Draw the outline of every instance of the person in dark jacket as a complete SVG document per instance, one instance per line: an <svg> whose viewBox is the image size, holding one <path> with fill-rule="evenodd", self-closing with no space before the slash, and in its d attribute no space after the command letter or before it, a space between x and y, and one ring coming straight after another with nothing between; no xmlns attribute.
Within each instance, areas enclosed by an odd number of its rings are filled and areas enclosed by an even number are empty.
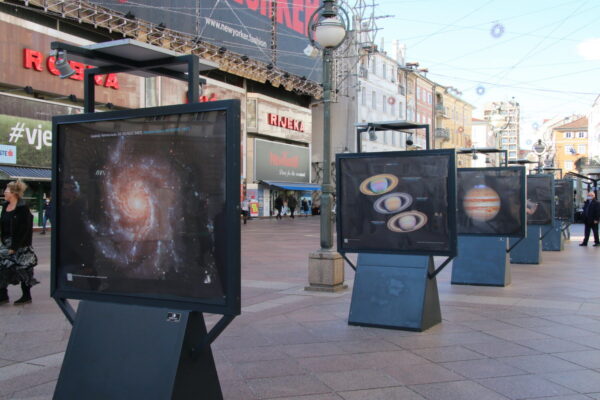
<svg viewBox="0 0 600 400"><path fill-rule="evenodd" d="M294 218L294 213L298 203L296 198L292 195L290 195L287 201L290 212L290 215L293 220Z"/></svg>
<svg viewBox="0 0 600 400"><path fill-rule="evenodd" d="M46 234L46 225L49 220L51 224L52 223L52 219L51 214L52 206L51 197L49 196L44 200L43 207L42 211L43 209L42 229L41 234Z"/></svg>
<svg viewBox="0 0 600 400"><path fill-rule="evenodd" d="M33 277L33 268L37 263L37 259L32 247L33 217L23 198L27 186L20 181L9 182L4 192L5 200L0 217L0 304L8 303L9 299L7 290L8 284L21 284L22 297L13 303L16 305L31 303L30 288L39 282Z"/></svg>
<svg viewBox="0 0 600 400"><path fill-rule="evenodd" d="M274 206L277 211L276 219L282 219L283 197L280 195L275 199Z"/></svg>
<svg viewBox="0 0 600 400"><path fill-rule="evenodd" d="M598 231L598 224L600 220L600 204L595 198L594 192L589 192L586 200L583 207L583 220L585 225L584 234L584 239L580 246L587 246L590 234L590 229L594 235L594 246L600 246L600 243Z"/></svg>

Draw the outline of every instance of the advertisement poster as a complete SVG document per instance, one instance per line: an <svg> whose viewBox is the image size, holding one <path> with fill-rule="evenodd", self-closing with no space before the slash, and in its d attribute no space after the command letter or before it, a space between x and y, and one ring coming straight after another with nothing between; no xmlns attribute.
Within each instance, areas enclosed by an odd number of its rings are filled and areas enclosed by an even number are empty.
<svg viewBox="0 0 600 400"><path fill-rule="evenodd" d="M526 229L525 207L526 197L525 167L508 167L506 168L466 168L457 170L457 195L458 207L457 224L458 234L475 235L484 235L510 237L524 237Z"/></svg>
<svg viewBox="0 0 600 400"><path fill-rule="evenodd" d="M258 139L255 139L255 176L256 180L285 182L310 183L310 147L291 145Z"/></svg>
<svg viewBox="0 0 600 400"><path fill-rule="evenodd" d="M452 150L348 154L337 154L337 180L338 252L384 252L406 254L421 254L454 255L456 248L456 183L455 154Z"/></svg>
<svg viewBox="0 0 600 400"><path fill-rule="evenodd" d="M527 223L533 225L547 225L553 223L555 198L554 193L554 176L541 174L539 175L529 175L527 178L527 200L526 205L527 219Z"/></svg>
<svg viewBox="0 0 600 400"><path fill-rule="evenodd" d="M228 252L234 252L235 242L228 246L226 235L226 112L222 110L62 124L57 127L58 182L56 282L58 289L155 298L184 299L189 298L223 304L226 295L227 263Z"/></svg>
<svg viewBox="0 0 600 400"><path fill-rule="evenodd" d="M569 222L574 222L574 193L573 180L567 179L560 180L555 180L555 203L556 219L557 219Z"/></svg>

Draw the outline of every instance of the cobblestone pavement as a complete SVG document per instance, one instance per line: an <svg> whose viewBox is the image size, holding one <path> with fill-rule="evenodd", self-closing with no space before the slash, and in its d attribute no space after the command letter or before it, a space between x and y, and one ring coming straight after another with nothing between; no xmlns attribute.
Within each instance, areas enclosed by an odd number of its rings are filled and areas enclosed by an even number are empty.
<svg viewBox="0 0 600 400"><path fill-rule="evenodd" d="M319 247L319 222L317 217L281 220L252 220L242 227L242 313L213 345L217 367L226 400L282 399L291 400L418 400L470 400L521 399L571 400L600 399L600 248L578 246L582 233L581 226L573 226L571 240L562 252L544 252L541 265L512 265L512 284L505 288L450 285L450 266L437 276L444 322L422 333L347 326L351 290L336 295L306 292L308 254ZM34 244L40 258L36 273L42 283L33 289L34 303L23 307L0 306L0 399L51 399L70 332L70 326L49 296L49 235L36 235ZM9 289L13 301L21 294L16 286ZM346 268L347 283L352 284L353 271ZM213 324L217 317L209 316L207 320Z"/></svg>

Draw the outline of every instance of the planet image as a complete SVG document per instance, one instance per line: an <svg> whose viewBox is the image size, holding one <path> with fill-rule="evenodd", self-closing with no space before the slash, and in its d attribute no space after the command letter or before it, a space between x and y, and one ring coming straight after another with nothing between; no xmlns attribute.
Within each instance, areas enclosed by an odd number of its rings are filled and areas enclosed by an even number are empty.
<svg viewBox="0 0 600 400"><path fill-rule="evenodd" d="M491 220L497 215L500 210L501 201L498 193L494 190L484 185L478 185L467 191L463 201L463 207L467 215L474 220L483 222Z"/></svg>
<svg viewBox="0 0 600 400"><path fill-rule="evenodd" d="M394 189L398 183L398 179L396 176L389 174L378 174L380 175L375 175L368 178L363 181L360 186L360 190L363 194L368 195L379 195L387 193Z"/></svg>
<svg viewBox="0 0 600 400"><path fill-rule="evenodd" d="M406 233L415 231L421 228L426 224L428 220L427 216L423 213L418 211L408 211L396 215L389 220L387 224L388 229L393 232L402 233Z"/></svg>
<svg viewBox="0 0 600 400"><path fill-rule="evenodd" d="M387 194L379 198L374 204L374 209L378 212L384 214L389 214L396 213L402 211L407 208L412 204L413 199L411 195L406 193L398 192Z"/></svg>

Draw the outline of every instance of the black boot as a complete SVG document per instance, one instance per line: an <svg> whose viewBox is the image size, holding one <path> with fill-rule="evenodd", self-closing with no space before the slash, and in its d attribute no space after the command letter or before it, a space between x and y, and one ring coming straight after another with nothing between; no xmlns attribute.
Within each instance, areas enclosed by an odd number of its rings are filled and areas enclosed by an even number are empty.
<svg viewBox="0 0 600 400"><path fill-rule="evenodd" d="M4 289L0 289L0 304L4 304L9 302L8 291L7 293L7 288L2 288Z"/></svg>
<svg viewBox="0 0 600 400"><path fill-rule="evenodd" d="M32 302L32 300L30 292L30 287L27 286L23 283L21 283L21 287L23 294L21 298L17 300L12 304L17 305L22 305L27 304Z"/></svg>

